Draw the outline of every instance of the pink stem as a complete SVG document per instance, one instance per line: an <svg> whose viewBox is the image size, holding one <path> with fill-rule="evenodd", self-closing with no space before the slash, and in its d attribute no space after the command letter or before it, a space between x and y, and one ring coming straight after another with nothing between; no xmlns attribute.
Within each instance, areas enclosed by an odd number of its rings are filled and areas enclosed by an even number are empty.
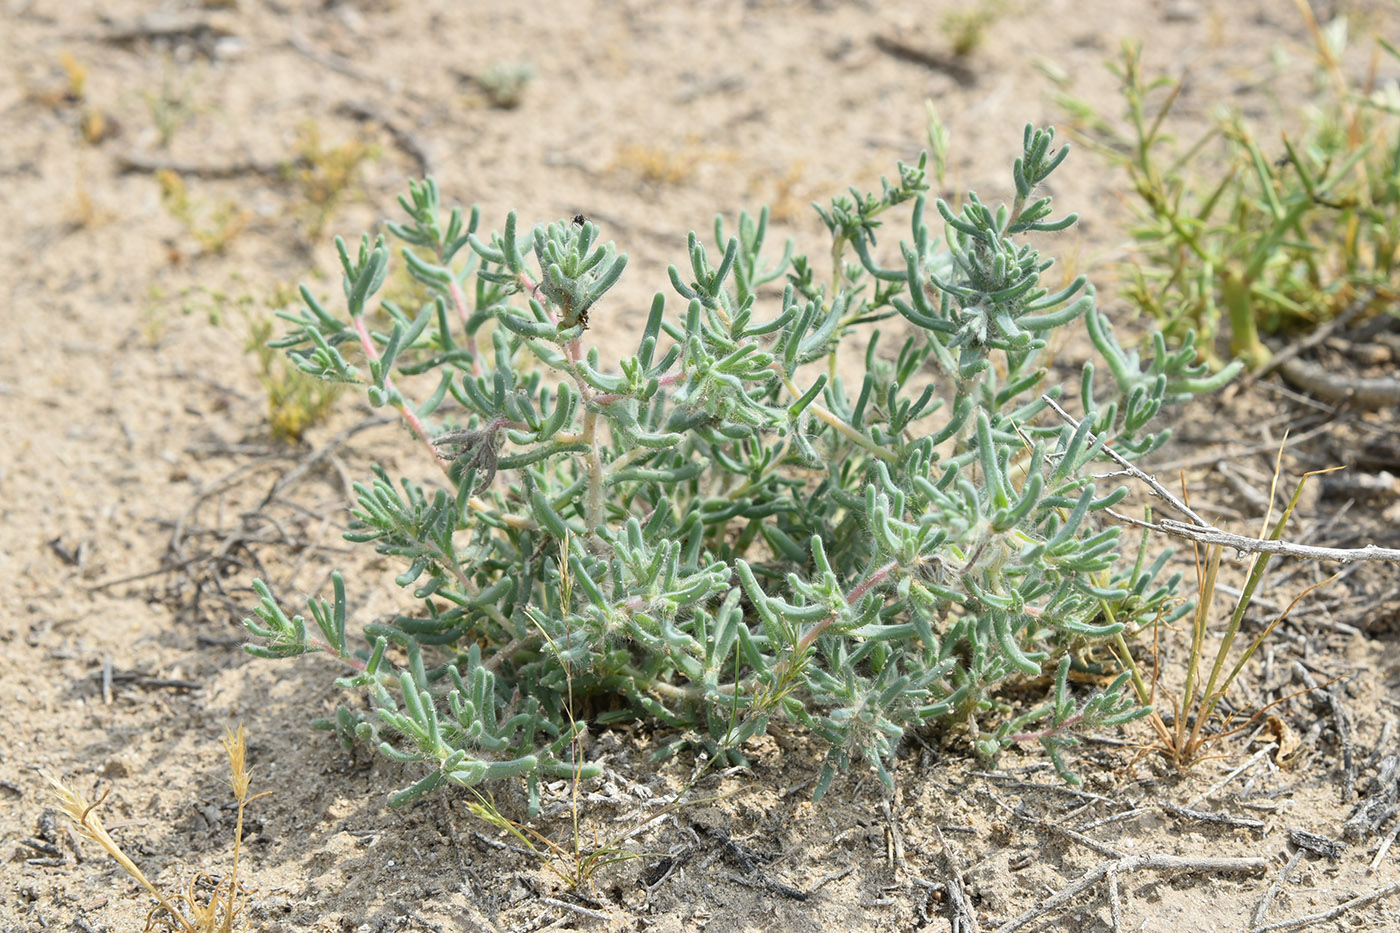
<svg viewBox="0 0 1400 933"><path fill-rule="evenodd" d="M1074 726L1083 720L1083 714L1079 713L1068 718L1062 723L1049 729L1032 733L1022 733L1011 736L1013 740L1018 742L1033 741L1038 741L1045 737L1053 736Z"/></svg>
<svg viewBox="0 0 1400 933"><path fill-rule="evenodd" d="M450 463L439 454L434 446L424 425L417 415L407 404L401 402L394 405L396 410L427 449L445 474L450 471ZM361 315L356 316L353 320L356 331L360 338L362 348L369 359L376 362L381 358ZM395 392L391 377L386 372L383 377L384 391L391 393Z"/></svg>
<svg viewBox="0 0 1400 933"><path fill-rule="evenodd" d="M892 561L872 574L849 592L846 596L847 606L854 606L875 586L887 578L894 569L898 566L897 562ZM837 615L833 614L814 624L802 637L797 644L794 654L799 655L805 652L820 635L836 621Z"/></svg>
<svg viewBox="0 0 1400 933"><path fill-rule="evenodd" d="M517 281L521 286L531 297L535 297L541 285L535 282L527 273L522 272L517 276ZM552 323L557 323L557 318L545 302L541 302L541 304Z"/></svg>
<svg viewBox="0 0 1400 933"><path fill-rule="evenodd" d="M310 639L309 643L327 653L356 670L363 672L367 669L367 664L359 659L349 655L342 655L330 645L318 639Z"/></svg>

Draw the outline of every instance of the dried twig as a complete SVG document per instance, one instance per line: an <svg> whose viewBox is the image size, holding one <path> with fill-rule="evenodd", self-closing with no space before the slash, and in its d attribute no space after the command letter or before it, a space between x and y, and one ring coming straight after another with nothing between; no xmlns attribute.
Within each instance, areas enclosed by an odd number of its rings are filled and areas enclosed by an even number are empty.
<svg viewBox="0 0 1400 933"><path fill-rule="evenodd" d="M493 839L476 830L471 830L471 835L479 841L495 849L512 851L518 854L532 858L538 858L538 853L517 845Z"/></svg>
<svg viewBox="0 0 1400 933"><path fill-rule="evenodd" d="M1074 829L1033 816L1026 812L1023 807L1012 808L989 791L980 789L979 793L991 800L1013 817L1038 827L1058 834L1078 844L1111 858L1120 858L1126 855L1123 851L1099 842Z"/></svg>
<svg viewBox="0 0 1400 933"><path fill-rule="evenodd" d="M1257 857L1233 858L1199 858L1153 854L1136 854L1105 861L1086 872L1075 882L1035 907L997 928L995 933L1012 933L1062 905L1105 878L1111 872L1129 872L1139 870L1211 872L1259 872L1267 869L1270 860Z"/></svg>
<svg viewBox="0 0 1400 933"><path fill-rule="evenodd" d="M448 837L457 865L458 873L461 879L458 888L465 896L478 902L484 899L482 886L469 862L456 829L454 815L447 797L443 797L441 805L442 817L439 824Z"/></svg>
<svg viewBox="0 0 1400 933"><path fill-rule="evenodd" d="M965 891L960 864L939 827L935 825L934 829L940 844L951 877L946 886L949 903L955 914L954 929L958 928L958 922L961 921L962 929L971 933L977 933L978 929L975 916L970 908Z"/></svg>
<svg viewBox="0 0 1400 933"><path fill-rule="evenodd" d="M1125 472L1147 485L1154 494L1168 503L1181 514L1191 519L1192 524L1169 519L1150 522L1124 515L1112 509L1105 510L1114 517L1127 523L1206 544L1217 544L1242 553L1272 553L1312 560L1331 560L1343 563L1365 560L1379 560L1400 562L1400 549L1383 548L1373 545L1351 549L1318 547L1294 544L1289 542L1254 538L1222 531L1209 524L1151 476L1132 464L1106 444L1103 452L1124 468ZM1041 398L1068 423L1077 429L1080 423L1046 394ZM1089 439L1092 443L1096 438L1090 433Z"/></svg>
<svg viewBox="0 0 1400 933"><path fill-rule="evenodd" d="M1335 918L1356 907L1362 906L1388 896L1400 890L1400 882L1396 882L1345 902L1325 911L1264 926L1255 926L1250 933L1275 933L1279 931L1299 929L1306 926Z"/></svg>
<svg viewBox="0 0 1400 933"><path fill-rule="evenodd" d="M1214 465L1215 472L1220 475L1238 496L1261 513L1266 512L1270 504L1268 495L1246 481L1235 469L1228 460L1221 458Z"/></svg>
<svg viewBox="0 0 1400 933"><path fill-rule="evenodd" d="M1264 443L1246 446L1232 447L1183 458L1156 465L1158 469L1167 472L1172 472L1215 463L1222 458L1237 460L1260 454L1276 454L1281 444L1275 439ZM1307 424L1307 429L1289 434L1283 444L1285 449L1294 448L1317 436L1335 432L1337 426L1336 415L1331 413L1295 423L1295 429Z"/></svg>
<svg viewBox="0 0 1400 933"><path fill-rule="evenodd" d="M1332 860L1339 858L1346 847L1345 843L1306 830L1291 828L1287 832L1288 838L1295 846Z"/></svg>
<svg viewBox="0 0 1400 933"><path fill-rule="evenodd" d="M1295 849L1285 866L1268 889L1256 907L1251 920L1251 925L1256 928L1262 924L1274 899L1291 873L1303 856L1305 850L1300 847Z"/></svg>
<svg viewBox="0 0 1400 933"><path fill-rule="evenodd" d="M887 858L895 880L899 879L907 873L907 867L903 837L896 814L897 802L896 808L892 808L890 800L886 798L881 801L881 805L886 824L887 844ZM896 787L895 794L900 793Z"/></svg>
<svg viewBox="0 0 1400 933"><path fill-rule="evenodd" d="M844 868L835 870L827 873L818 879L809 886L809 893L813 893L819 890L827 884L845 878L855 870L856 865L848 865ZM917 877L911 877L915 883L926 886L930 884Z"/></svg>
<svg viewBox="0 0 1400 933"><path fill-rule="evenodd" d="M290 470L278 478L265 495L255 511L259 511L269 505L275 497L297 481L316 464L334 452L349 439L362 431L392 423L396 423L399 418L395 415L374 415L363 420L340 431L324 444L307 455Z"/></svg>
<svg viewBox="0 0 1400 933"><path fill-rule="evenodd" d="M180 561L171 565L137 573L89 585L87 589L89 593L100 592L122 584L134 582L179 571L204 560L206 555L198 555Z"/></svg>
<svg viewBox="0 0 1400 933"><path fill-rule="evenodd" d="M1381 761L1384 751L1390 747L1397 721L1394 717L1387 717L1371 753L1367 758L1364 766L1369 767Z"/></svg>
<svg viewBox="0 0 1400 933"><path fill-rule="evenodd" d="M1094 828L1112 823L1119 822L1145 815L1153 811L1148 807L1134 807L1134 808L1109 815L1079 827L1079 832L1083 833Z"/></svg>
<svg viewBox="0 0 1400 933"><path fill-rule="evenodd" d="M312 61L347 77L371 83L378 83L382 88L386 83L365 72L348 59L336 53L319 48L294 30L287 41L293 49Z"/></svg>
<svg viewBox="0 0 1400 933"><path fill-rule="evenodd" d="M611 915L604 912L590 909L580 905L550 897L545 896L540 898L540 902L554 907L564 909L592 919L605 921L612 919Z"/></svg>
<svg viewBox="0 0 1400 933"><path fill-rule="evenodd" d="M1344 781L1343 792L1344 801L1350 803L1356 799L1356 784L1358 773L1358 767L1352 743L1350 719L1340 700L1334 691L1321 686L1301 662L1294 662L1293 669L1295 673L1309 690L1320 694L1327 702L1330 707L1343 754Z"/></svg>
<svg viewBox="0 0 1400 933"><path fill-rule="evenodd" d="M647 901L648 905L653 893L668 880L698 851L698 847L690 842L674 847L667 856L642 875L642 880L647 892Z"/></svg>
<svg viewBox="0 0 1400 933"><path fill-rule="evenodd" d="M1051 793L1065 794L1089 801L1101 803L1113 803L1117 802L1112 798L1063 784L1049 784L1023 780L1003 772L973 771L972 775L988 778L1021 790L1033 790Z"/></svg>
<svg viewBox="0 0 1400 933"><path fill-rule="evenodd" d="M1400 756L1388 755L1381 759L1377 773L1370 781L1366 797L1342 826L1342 835L1349 840L1358 841L1372 835L1390 814L1394 812L1397 799L1400 795Z"/></svg>
<svg viewBox="0 0 1400 933"><path fill-rule="evenodd" d="M792 900L805 901L809 898L809 893L769 878L761 872L757 872L755 877L751 878L732 872L726 872L725 876L728 880L748 887L767 891Z"/></svg>
<svg viewBox="0 0 1400 933"><path fill-rule="evenodd" d="M1393 827L1382 842L1374 858L1368 866L1367 873L1373 873L1379 866L1384 859L1400 832L1400 820Z"/></svg>
<svg viewBox="0 0 1400 933"><path fill-rule="evenodd" d="M236 35L228 17L211 14L164 11L156 11L134 19L122 21L103 14L102 18L107 28L99 37L102 41L120 45L160 39L170 40L183 39L203 40L225 38Z"/></svg>
<svg viewBox="0 0 1400 933"><path fill-rule="evenodd" d="M1118 887L1117 870L1110 869L1107 876L1110 913L1113 933L1122 933L1122 924L1121 907Z"/></svg>
<svg viewBox="0 0 1400 933"><path fill-rule="evenodd" d="M1240 775L1256 765L1266 757L1270 749L1264 748L1257 752L1248 760L1205 791L1188 801L1183 807L1192 808L1213 795Z"/></svg>
<svg viewBox="0 0 1400 933"><path fill-rule="evenodd" d="M125 153L116 156L118 171L124 173L132 172L149 173L168 171L179 175L208 179L225 179L253 175L274 178L281 178L286 163L274 161L260 161L249 158L244 160L220 163L188 162L165 157L134 153Z"/></svg>
<svg viewBox="0 0 1400 933"><path fill-rule="evenodd" d="M1105 509L1113 517L1130 524L1204 544L1217 544L1241 553L1264 553L1279 554L1306 560L1320 560L1350 563L1357 561L1377 561L1400 562L1400 549L1384 548L1374 545L1357 548L1337 548L1300 545L1285 541L1261 539L1225 532L1210 526L1202 527L1168 519L1148 522L1121 514L1112 509Z"/></svg>
<svg viewBox="0 0 1400 933"><path fill-rule="evenodd" d="M1393 377L1362 377L1354 375L1333 373L1323 366L1299 359L1291 359L1280 365L1279 370L1292 384L1326 401L1335 402L1349 402L1361 408L1378 409L1400 405L1400 380Z"/></svg>
<svg viewBox="0 0 1400 933"><path fill-rule="evenodd" d="M1262 820L1232 817L1227 815L1213 812L1190 809L1164 801L1161 805L1163 809L1173 814L1197 821L1221 824L1239 828L1243 828L1262 833L1265 828L1265 824Z"/></svg>
<svg viewBox="0 0 1400 933"><path fill-rule="evenodd" d="M138 687L150 689L199 690L206 686L203 682L187 679L163 678L135 671L126 671L116 670L108 674L104 671L94 675L97 680L120 684L130 684Z"/></svg>

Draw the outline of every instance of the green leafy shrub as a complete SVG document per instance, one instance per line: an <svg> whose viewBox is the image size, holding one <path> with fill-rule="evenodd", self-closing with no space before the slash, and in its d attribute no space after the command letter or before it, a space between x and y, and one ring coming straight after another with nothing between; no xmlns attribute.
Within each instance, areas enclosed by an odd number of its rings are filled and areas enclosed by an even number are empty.
<svg viewBox="0 0 1400 933"><path fill-rule="evenodd" d="M1307 328L1331 319L1365 292L1378 309L1395 302L1394 272L1400 259L1400 111L1393 88L1368 95L1346 78L1339 64L1347 39L1344 19L1320 30L1304 10L1315 39L1320 91L1298 136L1263 142L1241 115L1222 111L1201 138L1186 146L1170 137L1163 127L1181 88L1180 80L1144 78L1138 45L1127 44L1112 68L1127 106L1126 121L1109 120L1080 99L1063 99L1084 139L1126 172L1138 200L1139 225L1132 232L1141 254L1131 262L1125 297L1157 319L1173 340L1195 331L1204 357L1219 367L1214 341L1223 321L1228 328L1230 356L1257 367L1271 356L1260 335ZM1382 41L1383 50L1395 58L1397 50ZM1223 166L1217 174L1199 166Z"/></svg>
<svg viewBox="0 0 1400 933"><path fill-rule="evenodd" d="M316 379L292 365L269 344L275 322L267 318L256 319L249 317L249 339L247 349L256 359L259 381L267 395L267 423L273 439L293 443L300 442L307 429L327 418L344 387Z"/></svg>
<svg viewBox="0 0 1400 933"><path fill-rule="evenodd" d="M429 487L377 473L360 486L350 538L397 559L417 608L386 622L351 624L339 575L331 601L312 599L308 620L288 617L262 581L250 652L273 659L326 651L351 669L339 686L369 696L371 715L342 707L328 727L428 770L393 800L400 804L436 787L523 775L537 801L539 776L590 777L598 768L574 760L575 719L645 720L714 756L741 762L744 743L782 720L801 724L829 748L815 794L856 757L890 780L884 765L907 730L936 725L963 727L977 752L992 757L1030 727L1066 776L1059 752L1079 728L1098 728L1140 716L1122 677L1081 702L1066 685L1074 653L1090 642L1173 615L1173 582L1154 582L1163 562L1120 564L1117 527L1100 528L1095 515L1127 492L1098 490L1088 471L1107 442L1133 458L1158 448L1165 435L1148 429L1161 408L1223 383L1230 373L1205 378L1191 343L1169 353L1159 335L1150 360L1120 349L1082 277L1051 293L1040 282L1052 263L1025 241L1073 225L1034 191L1064 160L1051 131L1028 128L1014 169L1015 203L993 209L969 192L960 213L936 201L946 238L930 234L922 159L876 193L839 198L819 211L832 236L830 285L789 242L776 262L765 258L766 213L740 216L734 236L717 219L713 250L691 233L687 269L669 269L681 313L657 293L634 352L610 366L584 340L599 303L627 263L584 217L521 231L513 213L500 232L478 237L479 212L443 211L432 180L410 186L406 222L387 225L410 271L435 297L414 311L383 303L389 331L372 331L366 315L391 261L387 237L362 238L356 251L337 239L347 311L336 315L307 289L284 346L304 371L362 388L373 405L394 407L444 475ZM1077 431L1043 412L1048 340L1082 317L1108 375L1087 364L1075 393L1086 416ZM879 265L874 235L895 208L908 208L909 232L894 266ZM1052 671L1053 695L1032 710L1016 710L998 688ZM871 322L890 320L905 339L888 357ZM837 352L856 344L857 379L843 379Z"/></svg>

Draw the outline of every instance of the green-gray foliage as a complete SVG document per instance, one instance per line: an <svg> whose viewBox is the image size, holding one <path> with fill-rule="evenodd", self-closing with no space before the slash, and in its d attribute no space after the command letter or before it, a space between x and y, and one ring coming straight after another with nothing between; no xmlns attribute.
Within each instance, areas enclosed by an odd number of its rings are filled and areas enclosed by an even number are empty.
<svg viewBox="0 0 1400 933"><path fill-rule="evenodd" d="M930 232L922 159L876 193L839 198L819 210L833 238L834 273L826 285L790 242L776 262L764 254L767 214L740 215L734 236L717 219L712 246L691 233L687 268L669 272L680 306L657 294L634 352L609 367L585 341L589 317L626 262L584 218L520 230L512 213L500 234L477 235L479 212L443 211L431 179L400 200L410 219L387 227L410 271L435 297L418 310L382 303L388 330L372 330L366 318L391 256L386 236L340 249L348 311L334 315L309 292L283 345L306 372L363 387L373 404L396 407L445 471L429 488L377 472L360 486L351 538L400 559L415 606L388 623L350 624L340 577L332 601L311 600L312 626L287 617L263 583L249 651L268 658L326 650L354 669L339 685L369 694L372 716L341 708L332 727L395 758L424 764L424 779L395 797L401 803L446 782L472 786L491 777L594 774L574 759L573 718L583 697L607 697L601 722L641 719L687 743L740 762L745 742L780 720L799 723L829 746L816 794L854 758L864 758L888 782L885 764L908 729L965 723L978 752L989 757L1031 729L1066 775L1059 751L1079 728L1100 728L1141 715L1119 678L1096 695L1076 701L1066 681L1075 649L1170 614L1175 581L1155 582L1161 563L1122 565L1117 527L1101 527L1095 515L1125 493L1098 489L1089 472L1107 442L1133 458L1156 449L1165 436L1148 428L1160 408L1224 381L1203 379L1190 346L1144 360L1119 348L1083 277L1052 293L1041 282L1051 263L1026 241L1072 225L1034 192L1067 154L1052 148L1053 132L1027 127L1011 206L989 207L970 193L960 211L936 200L945 238ZM1078 431L1045 414L1046 345L1053 333L1083 317L1109 377L1086 365L1075 395L1087 415ZM889 211L907 205L910 229L895 266L878 265L874 239ZM1050 700L1016 716L997 689L1053 671ZM863 375L851 384L839 376L837 347L864 340ZM410 403L392 376L436 373L436 391ZM882 355L870 322L892 319L906 337L892 358Z"/></svg>
<svg viewBox="0 0 1400 933"><path fill-rule="evenodd" d="M1166 131L1167 120L1183 82L1144 76L1140 44L1126 43L1110 69L1119 82L1128 113L1122 122L1105 118L1084 101L1066 97L1062 101L1091 145L1126 172L1141 221L1132 232L1140 252L1130 260L1124 298L1152 315L1171 341L1188 332L1198 335L1201 356L1217 362L1216 333L1229 332L1229 357L1262 367L1272 355L1261 335L1293 332L1331 320L1359 298L1373 309L1395 307L1396 270L1400 263L1400 109L1392 93L1366 98L1338 66L1346 45L1345 17L1313 34L1325 89L1301 109L1308 117L1295 134L1257 135L1242 114L1219 113L1208 130L1191 145L1179 144ZM1378 46L1397 61L1400 52L1381 39Z"/></svg>

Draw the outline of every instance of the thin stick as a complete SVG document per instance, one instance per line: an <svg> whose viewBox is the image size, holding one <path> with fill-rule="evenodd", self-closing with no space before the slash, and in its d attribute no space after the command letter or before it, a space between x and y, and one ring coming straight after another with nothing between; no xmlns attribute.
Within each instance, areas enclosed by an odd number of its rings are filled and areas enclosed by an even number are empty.
<svg viewBox="0 0 1400 933"><path fill-rule="evenodd" d="M1336 918L1354 907L1362 906L1388 896L1400 890L1400 882L1396 882L1340 904L1329 910L1260 927L1254 927L1250 933L1273 933L1277 931L1298 929L1312 924Z"/></svg>
<svg viewBox="0 0 1400 933"><path fill-rule="evenodd" d="M1039 905L997 928L996 933L1012 933L1067 902L1105 878L1109 872L1128 872L1141 869L1159 871L1232 872L1254 872L1266 870L1270 860L1263 858L1199 858L1152 854L1135 854L1119 859L1105 861L1084 873L1079 879L1058 893L1048 898Z"/></svg>
<svg viewBox="0 0 1400 933"><path fill-rule="evenodd" d="M1243 553L1263 553L1280 554L1306 560L1318 560L1352 563L1358 561L1379 561L1400 562L1400 549L1384 548L1374 545L1357 548L1335 548L1300 545L1285 541L1254 538L1222 531L1213 527L1196 526L1170 519L1148 522L1119 513L1110 508L1105 512L1126 523L1204 544L1216 544Z"/></svg>
<svg viewBox="0 0 1400 933"><path fill-rule="evenodd" d="M1321 686L1301 662L1295 662L1293 668L1306 687L1319 693L1327 700L1334 719L1336 729L1343 753L1344 777L1344 802L1353 802L1356 798L1356 783L1358 775L1358 768L1351 739L1350 717L1334 692Z"/></svg>
<svg viewBox="0 0 1400 933"><path fill-rule="evenodd" d="M876 48L895 58L919 64L938 72L946 73L960 85L969 86L976 83L978 75L957 57L944 55L932 50L913 45L894 35L878 34L872 38Z"/></svg>
<svg viewBox="0 0 1400 933"><path fill-rule="evenodd" d="M1381 409L1400 403L1400 381L1392 377L1360 377L1329 372L1325 367L1294 358L1281 364L1279 372L1295 386L1308 392L1325 401L1336 403L1348 402L1365 409Z"/></svg>
<svg viewBox="0 0 1400 933"><path fill-rule="evenodd" d="M1146 484L1153 493L1168 503L1181 514L1186 516L1202 528L1211 528L1212 526L1191 509L1187 504L1164 487L1154 478L1134 465L1106 444L1103 449L1104 453L1125 469L1128 473ZM1042 399L1067 422L1077 430L1081 424L1071 416L1053 399L1047 395L1042 395ZM1098 439L1091 433L1088 438L1091 444Z"/></svg>
<svg viewBox="0 0 1400 933"><path fill-rule="evenodd" d="M279 477L269 489L255 511L259 511L268 506L275 497L296 482L313 466L333 453L349 439L362 431L381 426L396 423L399 418L395 415L373 415L339 432L323 445L304 457L290 470Z"/></svg>
<svg viewBox="0 0 1400 933"><path fill-rule="evenodd" d="M1266 375L1302 353L1320 344L1338 330L1345 326L1376 299L1379 290L1373 288L1362 290L1345 309L1330 321L1315 330L1304 339L1291 343L1277 353L1257 371L1247 374L1240 383L1240 388L1246 388Z"/></svg>
<svg viewBox="0 0 1400 933"><path fill-rule="evenodd" d="M1097 841L1073 829L1026 813L1022 807L1012 808L989 791L981 790L981 794L987 797L1012 816L1030 824L1059 834L1102 855L1117 859L1126 856L1123 851Z"/></svg>
<svg viewBox="0 0 1400 933"><path fill-rule="evenodd" d="M1110 815L1091 822L1080 827L1078 832L1083 833L1091 829L1108 824L1138 817L1151 812L1149 807L1135 807L1134 808Z"/></svg>
<svg viewBox="0 0 1400 933"><path fill-rule="evenodd" d="M1295 849L1287 864L1276 878L1256 907L1251 920L1251 926L1257 928L1262 924L1275 897L1302 857L1305 850L1300 847Z"/></svg>
<svg viewBox="0 0 1400 933"><path fill-rule="evenodd" d="M248 175L256 175L266 177L279 177L284 170L286 163L270 161L247 160L222 163L204 163L180 161L160 156L154 156L137 153L117 154L116 160L119 173L150 173L169 171L179 175L211 179L235 178Z"/></svg>
<svg viewBox="0 0 1400 933"><path fill-rule="evenodd" d="M1268 754L1269 749L1265 748L1255 753L1250 759L1207 790L1188 801L1183 807L1187 808L1194 807L1210 797L1237 777L1254 766Z"/></svg>
<svg viewBox="0 0 1400 933"><path fill-rule="evenodd" d="M539 858L540 853L518 846L493 839L476 830L472 830L470 835L487 845L497 849L507 850L535 859Z"/></svg>
<svg viewBox="0 0 1400 933"><path fill-rule="evenodd" d="M348 77L368 82L384 84L373 76L355 66L350 60L333 52L319 48L294 30L287 42L293 49L314 62Z"/></svg>
<svg viewBox="0 0 1400 933"><path fill-rule="evenodd" d="M371 105L359 101L347 100L339 103L336 108L338 113L342 113L356 119L378 123L387 131L402 151L415 161L419 175L424 177L434 174L434 164L430 154L422 142L381 110Z"/></svg>
<svg viewBox="0 0 1400 933"><path fill-rule="evenodd" d="M1390 747L1396 724L1395 718L1387 718L1383 726L1372 752L1368 757L1365 763L1366 768L1375 764L1381 759L1382 751Z"/></svg>
<svg viewBox="0 0 1400 933"><path fill-rule="evenodd" d="M1112 516L1127 523L1205 544L1217 544L1242 553L1273 553L1313 560L1331 560L1343 563L1365 560L1378 560L1400 562L1400 549L1383 548L1373 545L1352 549L1317 547L1294 544L1290 542L1253 538L1222 531L1211 525L1151 476L1135 466L1106 444L1102 450L1130 475L1144 483L1157 496L1167 502L1181 514L1191 519L1191 523L1165 519L1149 522L1127 516L1110 509L1105 510ZM1043 394L1042 399L1068 423L1078 429L1080 424L1050 397ZM1091 442L1097 439L1090 433Z"/></svg>
<svg viewBox="0 0 1400 933"><path fill-rule="evenodd" d="M949 902L958 918L962 919L963 929L972 933L979 933L975 917L968 904L961 874L961 866L946 840L941 829L936 824L934 828L941 845L945 860L952 878L946 887L949 897Z"/></svg>
<svg viewBox="0 0 1400 933"><path fill-rule="evenodd" d="M844 868L827 873L809 886L809 893L813 893L819 890L827 884L844 878L852 873L855 869L855 865L849 865ZM917 884L928 886L932 884L916 877L911 878Z"/></svg>
<svg viewBox="0 0 1400 933"><path fill-rule="evenodd" d="M792 886L768 878L760 872L756 879L747 878L741 875L731 872L727 872L724 877L731 881L747 887L767 891L792 900L805 901L809 897L808 893Z"/></svg>
<svg viewBox="0 0 1400 933"><path fill-rule="evenodd" d="M1258 454L1274 454L1278 449L1280 444L1276 441L1254 445L1230 448L1175 460L1158 465L1158 469L1167 473L1215 463L1223 457L1235 460ZM1335 430L1334 418L1330 415L1317 425L1297 434L1290 434L1284 443L1286 448L1293 448L1312 438Z"/></svg>
<svg viewBox="0 0 1400 933"><path fill-rule="evenodd" d="M1361 803L1343 825L1342 832L1346 839L1361 840L1375 833L1383 823L1394 814L1396 798L1400 793L1400 756L1387 755L1379 762L1377 774L1372 778L1367 799Z"/></svg>
<svg viewBox="0 0 1400 933"><path fill-rule="evenodd" d="M1383 841L1371 863L1368 865L1367 874L1373 873L1384 859L1400 832L1400 821L1397 821Z"/></svg>
<svg viewBox="0 0 1400 933"><path fill-rule="evenodd" d="M457 833L448 797L445 795L441 798L443 817L441 824L446 830L457 864L458 872L461 879L457 889L468 897L480 901L484 899L480 884L469 866L461 841Z"/></svg>
<svg viewBox="0 0 1400 933"><path fill-rule="evenodd" d="M888 798L881 801L882 808L886 823L887 841L887 858L896 881L907 872L903 836L893 809ZM899 792L897 787L895 793Z"/></svg>
<svg viewBox="0 0 1400 933"><path fill-rule="evenodd" d="M541 897L539 902L555 907L564 909L593 919L606 921L612 919L611 914L591 909L575 904L550 897Z"/></svg>
<svg viewBox="0 0 1400 933"><path fill-rule="evenodd" d="M1115 799L1085 791L1073 787L1022 780L1004 772L973 771L971 775L989 778L1021 790L1036 790L1040 791L1065 794L1089 801L1105 803L1115 803Z"/></svg>
<svg viewBox="0 0 1400 933"><path fill-rule="evenodd" d="M1116 870L1110 870L1107 875L1110 912L1113 933L1122 933L1122 922L1121 909L1118 886L1118 874Z"/></svg>
<svg viewBox="0 0 1400 933"><path fill-rule="evenodd" d="M1222 824L1240 828L1244 828L1259 832L1264 832L1265 824L1262 820L1232 817L1222 814L1185 808L1165 801L1161 805L1164 810L1179 816L1198 821Z"/></svg>

